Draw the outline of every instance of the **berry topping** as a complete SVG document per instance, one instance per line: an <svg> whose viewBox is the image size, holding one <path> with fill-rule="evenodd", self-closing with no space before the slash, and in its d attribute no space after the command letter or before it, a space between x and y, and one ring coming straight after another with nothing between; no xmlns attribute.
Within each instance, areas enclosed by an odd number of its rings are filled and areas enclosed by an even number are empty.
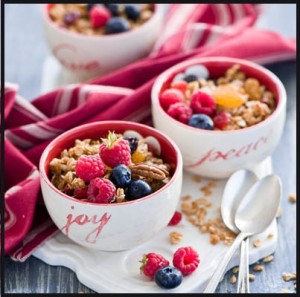
<svg viewBox="0 0 300 297"><path fill-rule="evenodd" d="M214 91L213 96L217 104L222 106L231 108L238 107L244 104L245 100L245 99L239 92L236 87L235 87L230 84L225 84L227 85L221 85Z"/></svg>
<svg viewBox="0 0 300 297"><path fill-rule="evenodd" d="M167 113L173 118L183 123L187 124L189 121L192 115L192 110L186 103L182 102L178 102L178 103L173 104L168 108Z"/></svg>
<svg viewBox="0 0 300 297"><path fill-rule="evenodd" d="M102 177L105 175L106 169L105 165L100 157L96 155L90 155L86 156L83 156L79 158L76 162L75 168L76 174L78 177L87 182L94 178L98 177Z"/></svg>
<svg viewBox="0 0 300 297"><path fill-rule="evenodd" d="M87 10L89 11L97 4L87 4Z"/></svg>
<svg viewBox="0 0 300 297"><path fill-rule="evenodd" d="M139 17L141 13L141 9L139 5L135 4L128 4L126 5L125 6L124 11L128 19L135 20L137 20Z"/></svg>
<svg viewBox="0 0 300 297"><path fill-rule="evenodd" d="M198 76L194 74L185 74L184 78L183 76L183 80L184 80L189 83L190 82L196 81L198 80Z"/></svg>
<svg viewBox="0 0 300 297"><path fill-rule="evenodd" d="M126 137L123 139L126 139L129 143L130 148L131 152L132 155L136 150L138 146L138 139L135 137Z"/></svg>
<svg viewBox="0 0 300 297"><path fill-rule="evenodd" d="M148 154L148 148L147 144L143 143L139 145L138 146L136 150L132 155L132 162L137 164L143 162L146 158Z"/></svg>
<svg viewBox="0 0 300 297"><path fill-rule="evenodd" d="M76 12L68 12L64 17L64 23L67 25L73 24L79 17L79 14Z"/></svg>
<svg viewBox="0 0 300 297"><path fill-rule="evenodd" d="M111 17L111 15L108 9L105 7L101 5L94 5L89 12L89 14L92 26L95 29L105 26L105 25Z"/></svg>
<svg viewBox="0 0 300 297"><path fill-rule="evenodd" d="M176 268L172 266L165 266L167 267L160 268L155 274L155 281L158 286L162 288L169 289L175 288L181 284L183 277L181 271Z"/></svg>
<svg viewBox="0 0 300 297"><path fill-rule="evenodd" d="M169 226L173 226L178 224L182 219L182 215L179 211L175 211L174 215L173 216L168 224Z"/></svg>
<svg viewBox="0 0 300 297"><path fill-rule="evenodd" d="M89 202L102 203L110 203L114 201L115 200L116 188L113 183L110 180L106 179L96 178L92 180L91 179L87 192L87 197Z"/></svg>
<svg viewBox="0 0 300 297"><path fill-rule="evenodd" d="M114 183L116 187L125 188L130 184L131 180L131 173L130 169L126 166L122 164L121 164L117 166L113 168L113 169L110 176L110 180Z"/></svg>
<svg viewBox="0 0 300 297"><path fill-rule="evenodd" d="M141 272L145 275L153 279L155 275L155 272L159 269L169 265L169 261L165 259L162 255L154 253L147 253L149 254L144 254L142 260L140 261L142 264L140 268Z"/></svg>
<svg viewBox="0 0 300 297"><path fill-rule="evenodd" d="M213 130L214 126L214 124L211 118L208 116L204 114L194 114L190 119L188 123L188 125L198 128L208 130Z"/></svg>
<svg viewBox="0 0 300 297"><path fill-rule="evenodd" d="M170 107L169 106L175 103L180 102L184 102L184 96L182 92L176 89L166 89L160 96L160 103L163 109L166 110Z"/></svg>
<svg viewBox="0 0 300 297"><path fill-rule="evenodd" d="M209 77L209 72L207 68L203 65L195 65L188 67L185 72L185 74L192 74L196 76L197 76L198 80L199 78L208 79Z"/></svg>
<svg viewBox="0 0 300 297"><path fill-rule="evenodd" d="M173 265L182 272L183 275L185 276L190 274L196 270L200 262L199 256L197 252L191 247L182 247L178 249L177 250L173 256Z"/></svg>
<svg viewBox="0 0 300 297"><path fill-rule="evenodd" d="M117 4L112 4L108 3L110 4L105 4L105 5L109 10L112 16L119 16L119 5Z"/></svg>
<svg viewBox="0 0 300 297"><path fill-rule="evenodd" d="M185 93L187 89L188 85L188 83L187 82L183 80L179 80L179 81L174 82L171 84L171 88L176 89L177 89L183 93Z"/></svg>
<svg viewBox="0 0 300 297"><path fill-rule="evenodd" d="M105 32L107 34L114 34L128 31L130 30L130 26L129 22L125 19L121 17L113 17L106 23Z"/></svg>
<svg viewBox="0 0 300 297"><path fill-rule="evenodd" d="M172 81L172 83L179 81L182 81L185 75L183 72L181 72L176 75L175 76Z"/></svg>
<svg viewBox="0 0 300 297"><path fill-rule="evenodd" d="M127 189L126 198L128 200L133 200L141 198L146 196L152 193L152 190L149 184L146 182L142 180L137 180L132 182L131 182Z"/></svg>
<svg viewBox="0 0 300 297"><path fill-rule="evenodd" d="M192 109L195 113L200 113L208 115L212 115L215 112L216 106L214 99L211 96L204 92L200 91L195 91L191 96L191 101L190 105Z"/></svg>
<svg viewBox="0 0 300 297"><path fill-rule="evenodd" d="M213 118L214 126L214 127L222 130L223 129L230 123L231 115L229 113L222 111Z"/></svg>
<svg viewBox="0 0 300 297"><path fill-rule="evenodd" d="M118 137L114 132L110 132L109 131L107 139L102 139L103 143L100 145L99 149L99 153L104 163L112 168L113 168L118 165L123 164L127 166L131 163L131 150L128 141L122 138L123 137Z"/></svg>
<svg viewBox="0 0 300 297"><path fill-rule="evenodd" d="M74 193L74 197L75 197L79 199L86 199L87 197L87 191L88 187L84 187L84 188L77 187L76 189L75 187Z"/></svg>

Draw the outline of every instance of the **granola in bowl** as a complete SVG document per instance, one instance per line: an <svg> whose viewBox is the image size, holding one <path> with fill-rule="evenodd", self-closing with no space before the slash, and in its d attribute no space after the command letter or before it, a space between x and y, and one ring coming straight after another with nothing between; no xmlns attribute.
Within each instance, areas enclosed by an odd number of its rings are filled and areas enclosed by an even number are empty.
<svg viewBox="0 0 300 297"><path fill-rule="evenodd" d="M156 141L140 138L118 134L109 131L106 138L75 140L74 145L70 148L63 150L58 158L53 158L49 165L51 182L57 189L70 196L81 200L96 203L117 203L124 202L141 198L155 192L164 186L170 179L172 175L172 166L164 161L159 155L160 147Z"/></svg>
<svg viewBox="0 0 300 297"><path fill-rule="evenodd" d="M196 128L208 130L217 130L222 131L243 129L257 124L263 121L273 113L276 107L275 95L262 83L258 79L251 76L247 76L241 69L240 64L235 64L228 68L220 77L211 77L207 68L203 65L199 64L188 67L184 72L177 73L163 91L159 95L160 104L168 115L177 120L183 123Z"/></svg>
<svg viewBox="0 0 300 297"><path fill-rule="evenodd" d="M119 4L107 3L105 4L53 4L49 10L49 15L52 21L58 25L61 28L77 33L85 35L107 35L120 33L132 30L140 26L146 22L152 17L154 10L154 4Z"/></svg>

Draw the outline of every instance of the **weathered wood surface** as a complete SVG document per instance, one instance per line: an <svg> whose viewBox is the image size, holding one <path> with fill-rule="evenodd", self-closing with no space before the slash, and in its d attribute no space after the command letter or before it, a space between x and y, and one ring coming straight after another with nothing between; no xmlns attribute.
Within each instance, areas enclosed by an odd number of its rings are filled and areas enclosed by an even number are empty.
<svg viewBox="0 0 300 297"><path fill-rule="evenodd" d="M283 81L287 91L288 98L286 124L280 144L272 155L274 172L280 176L283 182L282 217L278 219L279 238L278 247L274 255L274 261L266 265L263 272L254 272L256 277L254 282L250 282L252 293L279 293L284 288L289 289L294 292L294 282L284 282L282 278L282 272L296 272L296 206L288 201L288 193L296 191L296 64L292 62L285 62L266 66L271 70ZM18 84L21 95L30 100L39 95L40 91L43 62L50 54L43 33L40 5L24 4L12 4L5 7L5 68L6 80ZM50 266L31 256L25 263L16 263L6 256L5 261L5 292L10 293L67 293L92 292L90 289L79 283L75 274L67 268ZM296 36L296 7L292 4L271 4L266 7L265 14L258 23L259 26L273 29L288 37ZM236 292L236 285L230 284L229 279L232 273L228 272L216 291L220 293Z"/></svg>

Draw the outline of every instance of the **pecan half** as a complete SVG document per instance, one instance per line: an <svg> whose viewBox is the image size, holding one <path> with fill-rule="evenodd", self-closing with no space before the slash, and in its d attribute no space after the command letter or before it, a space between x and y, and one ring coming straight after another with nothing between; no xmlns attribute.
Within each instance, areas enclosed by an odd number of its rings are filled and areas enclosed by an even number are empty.
<svg viewBox="0 0 300 297"><path fill-rule="evenodd" d="M129 166L129 167L133 175L138 175L158 180L163 180L170 174L165 170L163 169L153 165L145 164L133 164Z"/></svg>

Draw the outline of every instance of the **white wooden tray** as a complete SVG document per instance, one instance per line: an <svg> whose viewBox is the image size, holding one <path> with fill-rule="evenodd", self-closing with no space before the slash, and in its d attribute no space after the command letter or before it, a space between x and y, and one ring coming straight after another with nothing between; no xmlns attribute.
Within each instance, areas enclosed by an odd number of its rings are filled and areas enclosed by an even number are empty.
<svg viewBox="0 0 300 297"><path fill-rule="evenodd" d="M183 217L181 223L176 226L168 226L153 238L149 241L128 251L116 252L105 252L88 249L70 241L64 234L60 233L53 238L49 240L32 254L50 265L58 265L67 267L75 272L80 282L96 292L103 293L199 293L203 292L207 282L212 275L220 260L226 252L229 247L222 242L216 245L209 244L209 234L203 234L195 227ZM141 257L144 253L153 252L163 254L171 263L173 254L179 246L191 246L197 250L200 256L200 264L197 270L189 276L184 277L183 281L179 287L171 290L165 290L158 287L154 281L148 280L145 276L141 275L139 270ZM275 220L265 232L250 239L250 264L254 263L260 259L274 252L276 248L277 238L277 225ZM182 196L189 195L196 199L201 196L200 188L210 181L206 179L201 179L201 182L194 181L193 176L185 172L183 182ZM208 216L217 217L219 210L221 196L226 180L219 180L211 195L208 199L212 202L212 207L208 208ZM253 169L259 177L272 173L271 159L269 158ZM180 243L176 245L172 245L169 241L168 237L170 232L175 230L182 233L183 237ZM228 270L237 265L239 261L239 252L237 251L226 270ZM253 248L253 241L259 238L263 244L258 248ZM266 238L269 233L273 234L273 238ZM180 210L180 203L177 208Z"/></svg>

